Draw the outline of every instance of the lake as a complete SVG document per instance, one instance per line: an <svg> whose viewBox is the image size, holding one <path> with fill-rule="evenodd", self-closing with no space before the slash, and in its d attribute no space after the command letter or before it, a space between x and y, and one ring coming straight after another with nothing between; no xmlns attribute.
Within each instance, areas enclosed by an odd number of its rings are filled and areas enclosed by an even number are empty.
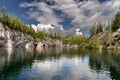
<svg viewBox="0 0 120 80"><path fill-rule="evenodd" d="M7 49L0 49L0 80L120 80L120 52L118 51L97 50L77 49L73 49L49 48L41 48L37 50L33 48L27 49L21 48L17 48L13 49L9 48Z"/></svg>

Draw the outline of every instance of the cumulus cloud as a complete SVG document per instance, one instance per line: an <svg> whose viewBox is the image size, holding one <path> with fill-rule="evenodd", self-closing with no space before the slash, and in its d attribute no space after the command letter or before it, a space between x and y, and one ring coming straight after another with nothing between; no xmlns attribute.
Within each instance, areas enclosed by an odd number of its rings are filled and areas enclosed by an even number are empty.
<svg viewBox="0 0 120 80"><path fill-rule="evenodd" d="M34 19L39 22L43 24L56 24L57 25L60 21L61 23L61 18L58 18L53 11L53 9L48 6L45 2L34 2L30 3L24 2L20 4L20 7L23 8L30 8L30 10L27 12L25 13L32 19ZM32 7L36 8L31 10L31 6Z"/></svg>
<svg viewBox="0 0 120 80"><path fill-rule="evenodd" d="M49 32L49 30L53 30L54 28L51 24L45 25L47 24L38 24L37 27L38 31L42 31Z"/></svg>
<svg viewBox="0 0 120 80"><path fill-rule="evenodd" d="M119 7L120 3L120 1L118 0L111 0L101 3L97 0L90 0L86 1L86 0L82 2L77 2L79 1L75 2L74 0L61 0L63 1L58 0L54 0L56 3L54 7L53 5L53 8L57 8L57 9L61 10L67 14L68 14L69 17L73 18L72 22L74 23L72 24L75 24L80 27L90 27L93 23L98 22L104 22L106 23L113 18L114 15L117 11Z"/></svg>
<svg viewBox="0 0 120 80"><path fill-rule="evenodd" d="M49 33L56 34L54 33L62 35L64 34L65 35L66 34L63 27L60 25L58 26L50 24L38 24L37 26L33 24L32 23L32 27L36 32L39 31L43 31Z"/></svg>
<svg viewBox="0 0 120 80"><path fill-rule="evenodd" d="M78 29L76 29L75 35L80 36L78 35L83 35L82 31L81 33L79 27Z"/></svg>
<svg viewBox="0 0 120 80"><path fill-rule="evenodd" d="M72 32L70 31L75 31L75 29L80 28L90 27L92 25L97 22L102 22L106 23L110 22L110 21L114 16L119 9L120 5L120 0L107 0L103 2L99 2L98 0L82 0L84 1L76 0L44 0L41 2L35 2L35 1L30 3L24 2L20 4L20 7L27 8L35 7L36 9L37 10L31 9L26 13L28 14L30 18L34 19L41 23L46 24L54 24L59 25L59 22L62 22L65 17L67 17L72 19L71 23L77 25L73 28L72 29L74 30L69 29L70 32L69 32L67 33L74 33ZM60 17L60 16L58 17L54 11L54 10L58 10L62 11L62 12L67 15L60 14L63 15L64 17ZM48 2L53 5L49 5L45 2Z"/></svg>

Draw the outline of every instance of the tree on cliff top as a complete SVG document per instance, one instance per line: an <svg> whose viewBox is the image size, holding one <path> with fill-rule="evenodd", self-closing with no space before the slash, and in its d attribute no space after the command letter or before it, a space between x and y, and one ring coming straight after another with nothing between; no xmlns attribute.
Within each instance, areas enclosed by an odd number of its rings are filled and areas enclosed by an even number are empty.
<svg viewBox="0 0 120 80"><path fill-rule="evenodd" d="M114 19L112 21L112 27L111 25L112 28L113 33L115 31L119 28L120 28L120 11L118 12L116 13L118 14L116 14Z"/></svg>
<svg viewBox="0 0 120 80"><path fill-rule="evenodd" d="M6 13L6 8L4 7L2 7L1 10L0 10L2 15L5 15Z"/></svg>
<svg viewBox="0 0 120 80"><path fill-rule="evenodd" d="M96 24L94 24L90 30L90 36L92 36L101 32L103 32L103 25L100 23Z"/></svg>

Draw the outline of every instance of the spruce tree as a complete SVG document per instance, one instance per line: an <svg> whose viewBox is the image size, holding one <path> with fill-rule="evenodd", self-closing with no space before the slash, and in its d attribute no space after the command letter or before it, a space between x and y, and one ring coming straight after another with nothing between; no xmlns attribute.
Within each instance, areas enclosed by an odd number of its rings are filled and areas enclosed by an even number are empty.
<svg viewBox="0 0 120 80"><path fill-rule="evenodd" d="M112 30L113 32L117 30L119 27L120 29L120 10L115 16L115 17L112 21Z"/></svg>

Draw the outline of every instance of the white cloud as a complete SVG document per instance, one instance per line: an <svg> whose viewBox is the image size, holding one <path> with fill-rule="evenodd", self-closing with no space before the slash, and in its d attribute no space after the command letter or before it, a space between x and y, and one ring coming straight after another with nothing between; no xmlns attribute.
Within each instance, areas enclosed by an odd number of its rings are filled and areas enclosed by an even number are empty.
<svg viewBox="0 0 120 80"><path fill-rule="evenodd" d="M78 29L76 29L75 35L80 36L78 35L83 35L82 31L81 33L79 27Z"/></svg>
<svg viewBox="0 0 120 80"><path fill-rule="evenodd" d="M38 31L42 31L49 32L49 30L53 30L54 28L51 24L45 25L47 24L38 24L37 27Z"/></svg>
<svg viewBox="0 0 120 80"><path fill-rule="evenodd" d="M77 3L73 0L61 0L63 1L57 0L52 0L56 2L57 3L53 6L52 7L63 11L65 13L70 17L74 19L73 20L72 22L78 26L81 27L90 27L93 23L98 22L104 22L106 23L113 18L114 15L117 11L119 7L120 1L120 0L112 0L101 3L97 0L93 0L85 1L78 3L78 0Z"/></svg>
<svg viewBox="0 0 120 80"><path fill-rule="evenodd" d="M34 19L39 22L43 24L53 24L58 25L59 22L61 22L61 18L57 18L57 17L54 13L52 8L51 8L44 2L34 2L30 3L24 2L25 3L21 3L20 6L22 8L28 8L29 6L30 10L32 6L33 7L37 8L37 10L33 10L33 9L27 12L28 17L32 19Z"/></svg>
<svg viewBox="0 0 120 80"><path fill-rule="evenodd" d="M55 13L54 14L54 9L59 10L60 10L65 14L67 15L64 16L63 14L64 17L68 17L73 19L72 22L72 23L76 25L76 27L72 28L73 30L69 29L69 32L67 30L67 33L72 33L76 32L75 31L75 29L79 28L90 27L95 23L98 22L108 23L108 20L110 23L110 21L114 16L119 9L120 5L120 0L111 0L105 1L101 3L97 0L84 0L83 2L79 2L79 0L44 0L46 1L39 2L35 2L29 3L25 2L20 4L20 7L24 7L25 8L29 7L33 7L37 8L37 11L34 11L33 9L26 13L31 17L29 18L35 19L39 22L41 22L43 24L53 24L58 25L60 21L61 22L63 21L63 17L61 18L62 17L57 17ZM51 6L52 5L48 5L44 2L47 1L51 3L55 2L55 4ZM70 31L74 31L74 32L72 32Z"/></svg>
<svg viewBox="0 0 120 80"><path fill-rule="evenodd" d="M36 31L43 31L49 33L54 33L52 34L56 33L62 35L62 34L66 34L64 31L64 27L63 29L62 25L54 26L56 25L46 24L38 24L37 26L33 24L32 23L32 28Z"/></svg>

